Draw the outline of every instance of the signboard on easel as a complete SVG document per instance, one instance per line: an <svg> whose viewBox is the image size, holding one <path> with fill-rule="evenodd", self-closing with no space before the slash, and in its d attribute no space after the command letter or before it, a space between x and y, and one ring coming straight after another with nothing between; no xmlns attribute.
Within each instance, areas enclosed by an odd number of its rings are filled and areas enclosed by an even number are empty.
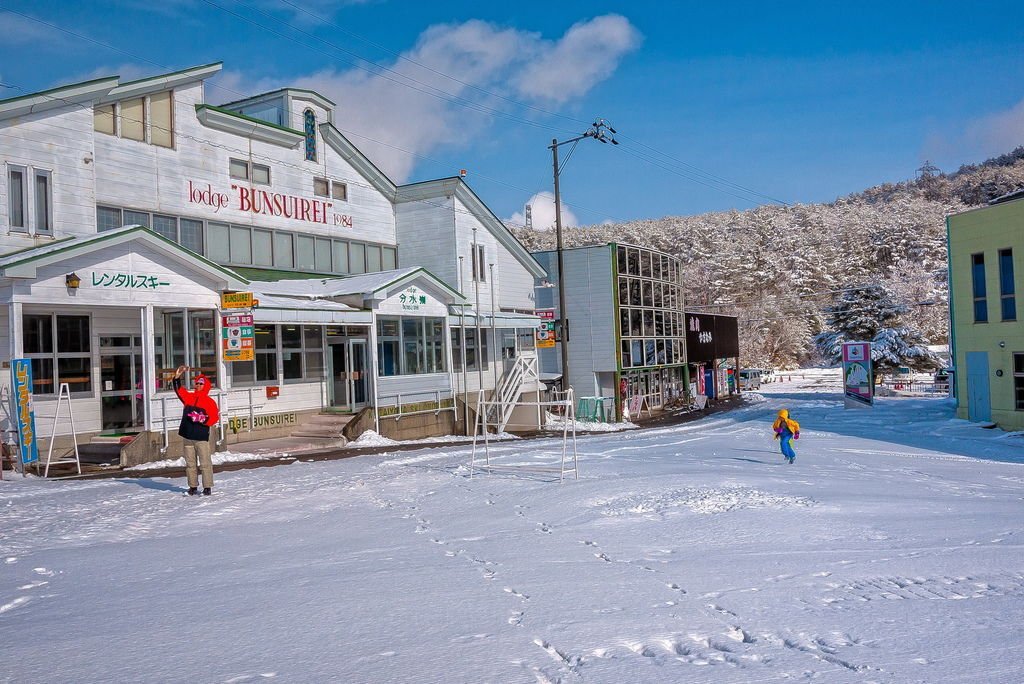
<svg viewBox="0 0 1024 684"><path fill-rule="evenodd" d="M844 402L844 408L869 408L873 406L874 393L871 352L871 342L843 342L842 347Z"/></svg>

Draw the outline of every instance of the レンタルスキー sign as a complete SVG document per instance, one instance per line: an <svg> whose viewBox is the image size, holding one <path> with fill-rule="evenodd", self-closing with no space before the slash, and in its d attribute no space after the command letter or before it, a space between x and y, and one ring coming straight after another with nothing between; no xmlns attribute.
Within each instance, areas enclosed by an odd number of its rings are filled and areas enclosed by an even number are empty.
<svg viewBox="0 0 1024 684"><path fill-rule="evenodd" d="M31 361L27 359L13 359L11 363L12 383L12 388L16 410L16 419L22 465L38 461L39 457L36 433L32 389L32 376Z"/></svg>
<svg viewBox="0 0 1024 684"><path fill-rule="evenodd" d="M842 348L844 399L845 408L858 407L873 407L873 389L871 347L871 342L844 342Z"/></svg>

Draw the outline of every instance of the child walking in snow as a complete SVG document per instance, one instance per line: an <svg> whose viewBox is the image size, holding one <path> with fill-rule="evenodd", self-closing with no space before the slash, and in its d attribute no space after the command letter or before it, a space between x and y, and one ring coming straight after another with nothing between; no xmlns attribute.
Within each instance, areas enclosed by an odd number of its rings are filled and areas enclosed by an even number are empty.
<svg viewBox="0 0 1024 684"><path fill-rule="evenodd" d="M800 427L798 422L789 418L789 413L787 409L783 409L778 412L778 416L773 425L776 439L781 441L781 453L791 465L795 461L796 455L791 443L791 439L799 439L800 431Z"/></svg>

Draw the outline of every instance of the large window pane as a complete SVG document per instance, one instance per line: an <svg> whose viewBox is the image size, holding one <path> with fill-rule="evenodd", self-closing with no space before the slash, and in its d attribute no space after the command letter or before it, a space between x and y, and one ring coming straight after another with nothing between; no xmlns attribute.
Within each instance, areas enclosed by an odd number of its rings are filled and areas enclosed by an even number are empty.
<svg viewBox="0 0 1024 684"><path fill-rule="evenodd" d="M281 345L283 349L301 349L302 343L301 327L296 324L291 326L281 326Z"/></svg>
<svg viewBox="0 0 1024 684"><path fill-rule="evenodd" d="M417 318L402 318L403 367L403 374L417 374L425 372L423 323L423 319Z"/></svg>
<svg viewBox="0 0 1024 684"><path fill-rule="evenodd" d="M58 368L59 383L68 383L70 392L91 392L91 357L76 357L74 358L58 358L57 362Z"/></svg>
<svg viewBox="0 0 1024 684"><path fill-rule="evenodd" d="M124 225L140 225L146 227L151 227L152 224L149 213L130 210L124 210Z"/></svg>
<svg viewBox="0 0 1024 684"><path fill-rule="evenodd" d="M263 266L273 266L273 233L270 231L254 229L252 237L253 264Z"/></svg>
<svg viewBox="0 0 1024 684"><path fill-rule="evenodd" d="M31 361L33 385L32 390L34 395L49 394L56 394L56 390L54 380L53 358L32 358Z"/></svg>
<svg viewBox="0 0 1024 684"><path fill-rule="evenodd" d="M204 254L203 221L187 219L180 219L180 244L184 247L198 254Z"/></svg>
<svg viewBox="0 0 1024 684"><path fill-rule="evenodd" d="M274 267L288 269L294 268L294 262L292 234L280 232L274 233Z"/></svg>
<svg viewBox="0 0 1024 684"><path fill-rule="evenodd" d="M395 248L385 247L382 250L382 259L381 268L385 271L397 269L397 253Z"/></svg>
<svg viewBox="0 0 1024 684"><path fill-rule="evenodd" d="M134 140L141 141L145 141L145 110L143 98L135 98L137 99L125 100L120 103L120 128L122 137Z"/></svg>
<svg viewBox="0 0 1024 684"><path fill-rule="evenodd" d="M112 135L115 133L114 123L115 105L111 104L94 107L94 131Z"/></svg>
<svg viewBox="0 0 1024 684"><path fill-rule="evenodd" d="M315 270L314 245L314 240L311 236L295 235L295 257L296 263L295 268L303 270Z"/></svg>
<svg viewBox="0 0 1024 684"><path fill-rule="evenodd" d="M52 191L49 172L35 172L35 228L37 234L52 234Z"/></svg>
<svg viewBox="0 0 1024 684"><path fill-rule="evenodd" d="M173 97L170 91L155 94L150 97L150 108L151 122L150 139L152 144L169 148L173 146L173 134L172 130L173 118Z"/></svg>
<svg viewBox="0 0 1024 684"><path fill-rule="evenodd" d="M366 250L367 272L377 272L381 271L381 262L382 264L381 249L379 246L371 245L367 245Z"/></svg>
<svg viewBox="0 0 1024 684"><path fill-rule="evenodd" d="M349 249L350 253L350 265L349 272L353 274L360 274L366 272L365 259L365 246L361 243L350 243Z"/></svg>
<svg viewBox="0 0 1024 684"><path fill-rule="evenodd" d="M349 251L347 242L339 241L334 241L333 244L334 257L333 262L333 271L339 273L349 273Z"/></svg>
<svg viewBox="0 0 1024 684"><path fill-rule="evenodd" d="M177 231L177 219L171 216L153 215L153 221L152 230L157 233L170 240L177 242L178 238Z"/></svg>
<svg viewBox="0 0 1024 684"><path fill-rule="evenodd" d="M302 378L302 352L297 350L282 350L282 364L283 376L285 380L293 380Z"/></svg>
<svg viewBox="0 0 1024 684"><path fill-rule="evenodd" d="M240 264L252 264L251 239L250 228L242 226L231 226L230 231L230 251L231 263Z"/></svg>
<svg viewBox="0 0 1024 684"><path fill-rule="evenodd" d="M124 225L122 221L122 214L121 209L97 206L97 232L102 232L114 229Z"/></svg>
<svg viewBox="0 0 1024 684"><path fill-rule="evenodd" d="M332 249L331 240L324 238L315 238L315 252L314 256L315 270L321 272L330 272L332 269Z"/></svg>
<svg viewBox="0 0 1024 684"><path fill-rule="evenodd" d="M229 225L210 222L207 226L207 234L208 238L207 251L207 255L210 260L219 263L228 263L230 260L230 254Z"/></svg>
<svg viewBox="0 0 1024 684"><path fill-rule="evenodd" d="M53 339L52 316L48 315L23 315L23 350L25 354L48 353L53 353Z"/></svg>
<svg viewBox="0 0 1024 684"><path fill-rule="evenodd" d="M77 353L81 352L88 353L90 349L89 316L56 316L57 336L57 353Z"/></svg>

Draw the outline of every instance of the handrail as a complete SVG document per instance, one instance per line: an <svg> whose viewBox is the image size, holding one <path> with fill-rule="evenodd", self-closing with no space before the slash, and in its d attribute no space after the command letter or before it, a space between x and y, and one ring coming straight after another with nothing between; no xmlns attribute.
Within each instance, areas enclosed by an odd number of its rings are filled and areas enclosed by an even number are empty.
<svg viewBox="0 0 1024 684"><path fill-rule="evenodd" d="M380 408L386 408L395 407L397 410L396 414L387 416L387 418L394 418L396 421L403 417L428 413L432 413L437 416L441 411L457 411L455 400L455 389L450 389L446 390L435 390L432 392L435 396L436 407L414 411L403 411L402 393L397 393L393 395L382 395L378 397L378 413ZM442 393L449 396L444 398L451 398L452 402L451 406L442 406ZM419 395L428 394L426 392L416 392L412 394ZM388 399L395 399L394 403L384 403Z"/></svg>

